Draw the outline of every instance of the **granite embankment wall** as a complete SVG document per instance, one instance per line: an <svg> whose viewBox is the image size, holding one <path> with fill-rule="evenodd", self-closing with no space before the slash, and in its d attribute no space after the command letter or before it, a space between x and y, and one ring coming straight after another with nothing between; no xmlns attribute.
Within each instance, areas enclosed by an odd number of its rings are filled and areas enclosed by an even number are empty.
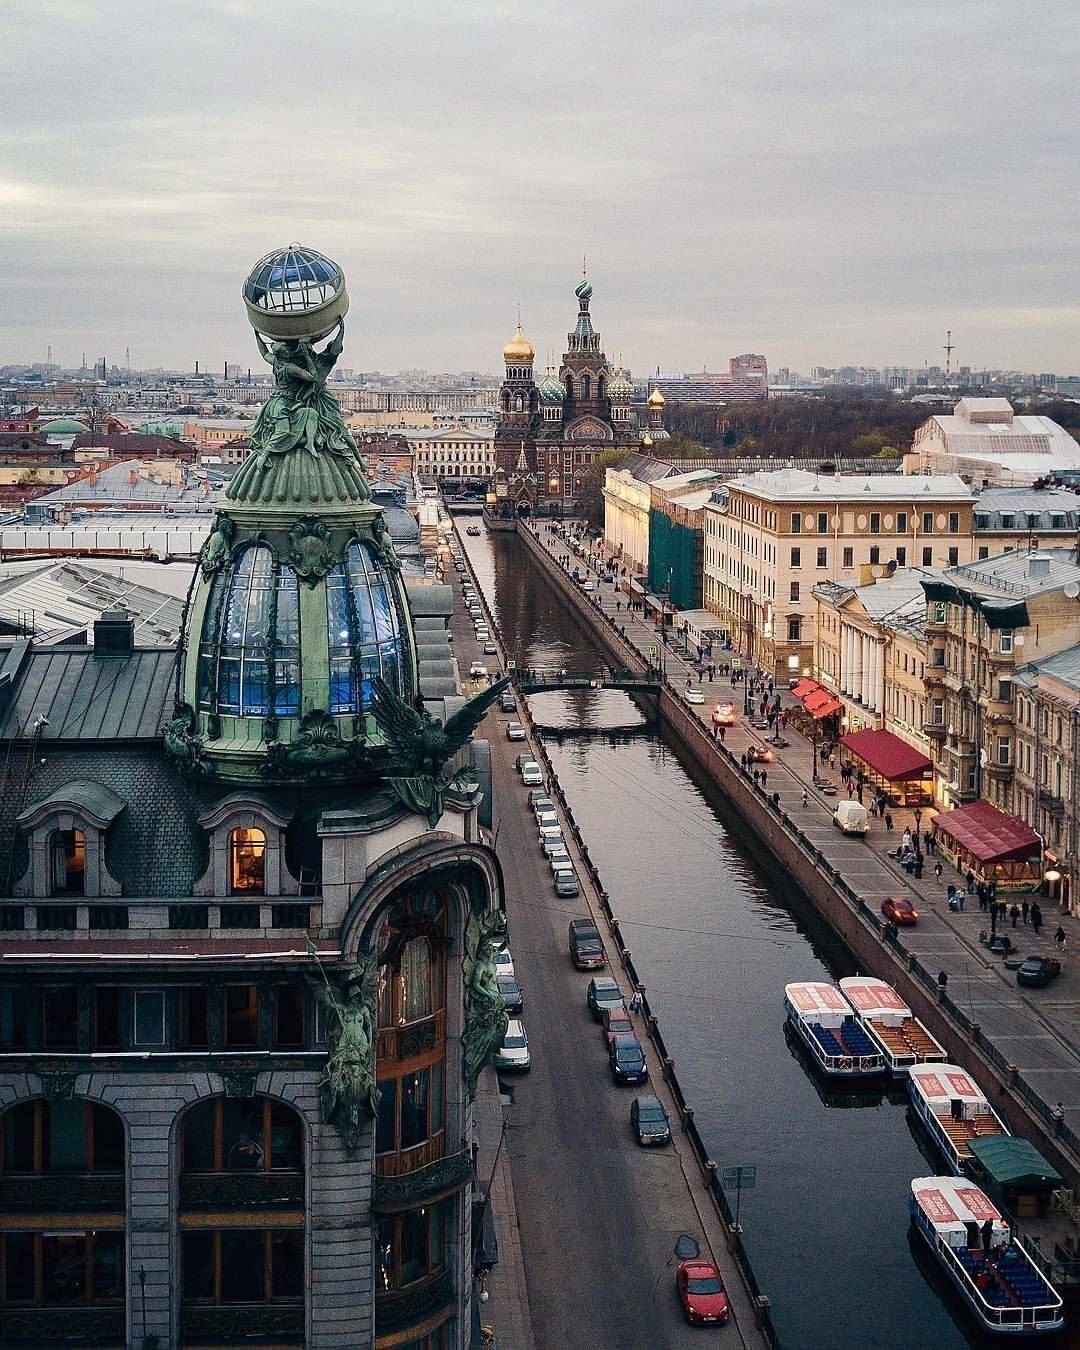
<svg viewBox="0 0 1080 1350"><path fill-rule="evenodd" d="M1053 1121L1050 1105L1029 1086L980 1028L937 986L936 973L926 968L880 920L806 836L799 826L741 771L736 756L715 744L703 722L679 699L677 687L668 681L659 696L659 717L684 754L723 791L730 805L751 829L769 866L795 879L804 895L857 958L861 969L892 984L956 1062L966 1065L988 1091L996 1108L1014 1132L1032 1139L1075 1191L1080 1187L1080 1142L1069 1129ZM527 527L519 527L518 536L550 584L561 593L616 665L642 672L647 662L619 634L616 627L551 559Z"/></svg>

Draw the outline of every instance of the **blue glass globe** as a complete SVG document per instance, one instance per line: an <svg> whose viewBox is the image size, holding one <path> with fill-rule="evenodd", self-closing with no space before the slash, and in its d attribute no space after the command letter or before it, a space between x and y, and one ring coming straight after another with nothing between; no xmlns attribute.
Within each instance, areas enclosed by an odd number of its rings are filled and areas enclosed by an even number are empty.
<svg viewBox="0 0 1080 1350"><path fill-rule="evenodd" d="M243 296L250 321L255 330L270 338L284 340L300 338L315 340L329 332L348 311L349 303L343 271L335 262L313 249L294 243L265 255L254 267L244 283Z"/></svg>

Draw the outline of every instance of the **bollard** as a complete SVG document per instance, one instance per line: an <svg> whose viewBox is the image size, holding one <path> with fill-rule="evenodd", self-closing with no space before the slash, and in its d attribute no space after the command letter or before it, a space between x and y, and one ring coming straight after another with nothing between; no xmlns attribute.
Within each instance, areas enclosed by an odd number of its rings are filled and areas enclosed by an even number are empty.
<svg viewBox="0 0 1080 1350"><path fill-rule="evenodd" d="M674 1077L674 1062L671 1056L665 1056L661 1063L663 1077L669 1081Z"/></svg>
<svg viewBox="0 0 1080 1350"><path fill-rule="evenodd" d="M1006 1075L1007 1081L1011 1087L1016 1084L1018 1077L1018 1066L1011 1064L1006 1064Z"/></svg>
<svg viewBox="0 0 1080 1350"><path fill-rule="evenodd" d="M621 949L621 959L624 966L628 965L631 960L631 953L629 949L625 947Z"/></svg>
<svg viewBox="0 0 1080 1350"><path fill-rule="evenodd" d="M769 1322L771 1304L767 1295L759 1294L754 1298L755 1316L756 1320L759 1327L763 1327Z"/></svg>
<svg viewBox="0 0 1080 1350"><path fill-rule="evenodd" d="M682 1109L682 1113L685 1125L692 1124L694 1119L694 1108L688 1105L684 1105Z"/></svg>

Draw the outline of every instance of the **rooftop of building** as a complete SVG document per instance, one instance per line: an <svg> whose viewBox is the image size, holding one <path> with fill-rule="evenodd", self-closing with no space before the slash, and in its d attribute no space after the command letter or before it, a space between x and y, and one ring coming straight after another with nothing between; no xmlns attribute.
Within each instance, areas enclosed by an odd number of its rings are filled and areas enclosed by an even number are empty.
<svg viewBox="0 0 1080 1350"><path fill-rule="evenodd" d="M990 595L1006 595L1028 598L1075 585L1080 595L1080 565L1075 548L1042 548L1032 552L1015 550L990 558L948 568L935 575L954 590Z"/></svg>
<svg viewBox="0 0 1080 1350"><path fill-rule="evenodd" d="M801 469L786 468L736 476L728 481L727 488L774 501L830 501L886 500L903 502L925 500L969 502L973 497L972 489L957 475L836 475L816 473Z"/></svg>
<svg viewBox="0 0 1080 1350"><path fill-rule="evenodd" d="M6 562L0 565L0 631L15 630L50 643L78 641L92 630L93 623L105 612L123 611L134 620L136 645L152 647L175 644L180 638L185 597L192 577L193 565L158 564L155 576L152 563L106 568L70 558L47 562ZM164 590L146 582L150 579L162 582Z"/></svg>
<svg viewBox="0 0 1080 1350"><path fill-rule="evenodd" d="M1008 486L986 488L979 492L974 505L975 513L974 521L976 530L990 528L1006 528L1002 517L1013 516L1014 524L1026 529L1032 524L1028 517L1038 516L1037 528L1080 528L1080 494L1069 488ZM1065 517L1059 525L1054 525L1054 517ZM991 518L985 525L979 523L984 516Z"/></svg>
<svg viewBox="0 0 1080 1350"><path fill-rule="evenodd" d="M187 465L172 459L153 459L146 462L130 461L95 469L66 485L35 499L36 507L53 504L74 506L80 503L162 503L180 510L204 511L212 508L221 496L228 474L223 472L197 474Z"/></svg>
<svg viewBox="0 0 1080 1350"><path fill-rule="evenodd" d="M1080 692L1080 644L1044 659L1027 664L1016 671L1015 679L1029 688L1034 686L1039 676L1044 674Z"/></svg>

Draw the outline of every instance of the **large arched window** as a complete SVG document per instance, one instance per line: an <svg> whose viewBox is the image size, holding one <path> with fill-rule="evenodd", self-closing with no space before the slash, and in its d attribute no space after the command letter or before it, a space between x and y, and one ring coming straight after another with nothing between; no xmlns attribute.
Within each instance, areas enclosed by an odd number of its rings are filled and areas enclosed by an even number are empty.
<svg viewBox="0 0 1080 1350"><path fill-rule="evenodd" d="M301 1172L303 1155L303 1122L298 1113L285 1103L263 1097L247 1098L216 1098L197 1104L188 1111L183 1121L181 1173L265 1172L276 1171Z"/></svg>
<svg viewBox="0 0 1080 1350"><path fill-rule="evenodd" d="M296 575L287 565L275 563L269 549L262 545L245 548L230 566L223 568L214 579L204 618L200 652L198 694L200 706L233 715L296 714L300 706L300 645L298 585Z"/></svg>
<svg viewBox="0 0 1080 1350"><path fill-rule="evenodd" d="M348 546L343 563L336 564L327 575L326 586L330 673L330 713L360 712L371 699L373 678L378 675L399 695L406 694L405 646L392 591L392 580L376 554L366 545L355 541Z"/></svg>
<svg viewBox="0 0 1080 1350"><path fill-rule="evenodd" d="M104 1172L123 1175L124 1166L124 1132L120 1117L110 1109L85 1099L75 1098L68 1100L33 1100L16 1104L4 1114L0 1131L0 1172L7 1174L79 1173Z"/></svg>

